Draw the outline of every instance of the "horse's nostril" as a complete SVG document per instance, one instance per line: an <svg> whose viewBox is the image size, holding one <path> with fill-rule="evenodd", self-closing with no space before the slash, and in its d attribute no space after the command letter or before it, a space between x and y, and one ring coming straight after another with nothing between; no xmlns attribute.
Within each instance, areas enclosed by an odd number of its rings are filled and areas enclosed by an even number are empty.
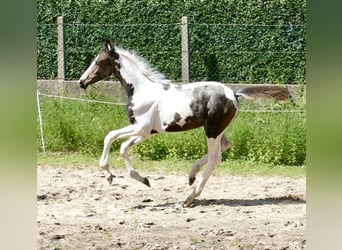
<svg viewBox="0 0 342 250"><path fill-rule="evenodd" d="M85 89L84 82L82 81L79 82L81 88Z"/></svg>

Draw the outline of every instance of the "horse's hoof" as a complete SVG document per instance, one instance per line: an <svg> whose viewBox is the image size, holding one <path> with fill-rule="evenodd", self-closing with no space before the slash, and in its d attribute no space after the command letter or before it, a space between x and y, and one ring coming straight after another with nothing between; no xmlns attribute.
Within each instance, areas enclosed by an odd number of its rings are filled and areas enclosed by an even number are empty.
<svg viewBox="0 0 342 250"><path fill-rule="evenodd" d="M115 177L115 176L111 174L107 177L107 181L109 182L109 185L111 185L114 177Z"/></svg>
<svg viewBox="0 0 342 250"><path fill-rule="evenodd" d="M193 203L193 201L196 199L192 196L190 196L184 201L183 206L185 208L187 208L192 207Z"/></svg>
<svg viewBox="0 0 342 250"><path fill-rule="evenodd" d="M194 182L196 178L194 177L189 177L189 185L191 186Z"/></svg>
<svg viewBox="0 0 342 250"><path fill-rule="evenodd" d="M145 176L144 181L143 183L149 187L150 187L150 185L149 181Z"/></svg>
<svg viewBox="0 0 342 250"><path fill-rule="evenodd" d="M191 201L185 201L183 204L183 208L189 208L193 206L193 201L189 202Z"/></svg>

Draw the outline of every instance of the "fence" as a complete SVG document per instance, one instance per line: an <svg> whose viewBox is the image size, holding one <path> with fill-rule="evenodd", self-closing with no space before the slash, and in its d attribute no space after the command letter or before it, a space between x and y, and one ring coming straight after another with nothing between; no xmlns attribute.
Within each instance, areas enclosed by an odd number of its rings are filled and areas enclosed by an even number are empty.
<svg viewBox="0 0 342 250"><path fill-rule="evenodd" d="M64 23L61 16L56 25L38 25L38 84L37 98L41 144L43 152L45 152L44 132L43 127L45 110L40 108L40 98L60 98L72 101L83 102L94 102L105 105L123 105L126 101L125 96L117 82L109 81L96 85L98 91L107 95L104 101L85 98L85 92L80 89L77 80L98 52L103 37L115 38L115 42L126 49L132 49L137 51L154 65L170 79L176 82L189 82L203 80L214 80L226 83L234 89L242 88L244 83L275 83L286 84L297 104L286 110L251 108L243 104L241 112L270 112L305 113L305 30L303 25L251 25L207 24L189 24L186 17L182 18L181 23L169 24L86 25Z"/></svg>
<svg viewBox="0 0 342 250"><path fill-rule="evenodd" d="M170 79L176 82L184 82L206 80L214 80L227 83L275 83L284 84L305 83L306 64L305 59L305 25L274 25L222 24L203 24L188 23L187 18L183 17L180 23L162 24L80 24L64 23L63 17L59 17L56 25L46 24L38 24L38 79L45 79L72 80L77 79L99 51L101 42L104 37L109 38L122 47L136 51L154 65ZM58 61L56 55L56 50L58 54Z"/></svg>

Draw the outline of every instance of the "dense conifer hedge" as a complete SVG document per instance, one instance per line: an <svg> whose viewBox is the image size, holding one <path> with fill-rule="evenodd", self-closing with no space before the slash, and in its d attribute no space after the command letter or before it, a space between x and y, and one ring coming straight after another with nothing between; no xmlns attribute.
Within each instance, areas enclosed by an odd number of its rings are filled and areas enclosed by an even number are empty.
<svg viewBox="0 0 342 250"><path fill-rule="evenodd" d="M156 1L114 1L98 0L94 1L78 0L61 1L49 0L37 0L38 79L57 79L57 60L56 56L57 42L57 16L64 16L65 23L66 61L66 79L78 79L100 48L102 37L110 38L119 46L136 51L147 59L169 78L175 81L181 81L181 36L180 21L182 16L187 16L189 23L191 70L191 81L200 80L216 80L224 82L271 83L305 83L305 46L306 2L302 0L272 0L262 1L238 0L211 1L207 0L197 1L192 0Z"/></svg>

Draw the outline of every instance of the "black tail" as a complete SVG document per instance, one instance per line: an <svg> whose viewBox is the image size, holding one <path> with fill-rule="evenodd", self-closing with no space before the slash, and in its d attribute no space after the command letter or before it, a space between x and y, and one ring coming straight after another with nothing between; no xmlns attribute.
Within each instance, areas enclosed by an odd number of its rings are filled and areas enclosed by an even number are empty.
<svg viewBox="0 0 342 250"><path fill-rule="evenodd" d="M290 98L290 96L289 92L287 88L273 85L257 85L259 86L255 86L247 87L237 91L235 95L238 96L236 97L242 96L245 98L251 99L262 98L272 98L278 100L286 100Z"/></svg>

